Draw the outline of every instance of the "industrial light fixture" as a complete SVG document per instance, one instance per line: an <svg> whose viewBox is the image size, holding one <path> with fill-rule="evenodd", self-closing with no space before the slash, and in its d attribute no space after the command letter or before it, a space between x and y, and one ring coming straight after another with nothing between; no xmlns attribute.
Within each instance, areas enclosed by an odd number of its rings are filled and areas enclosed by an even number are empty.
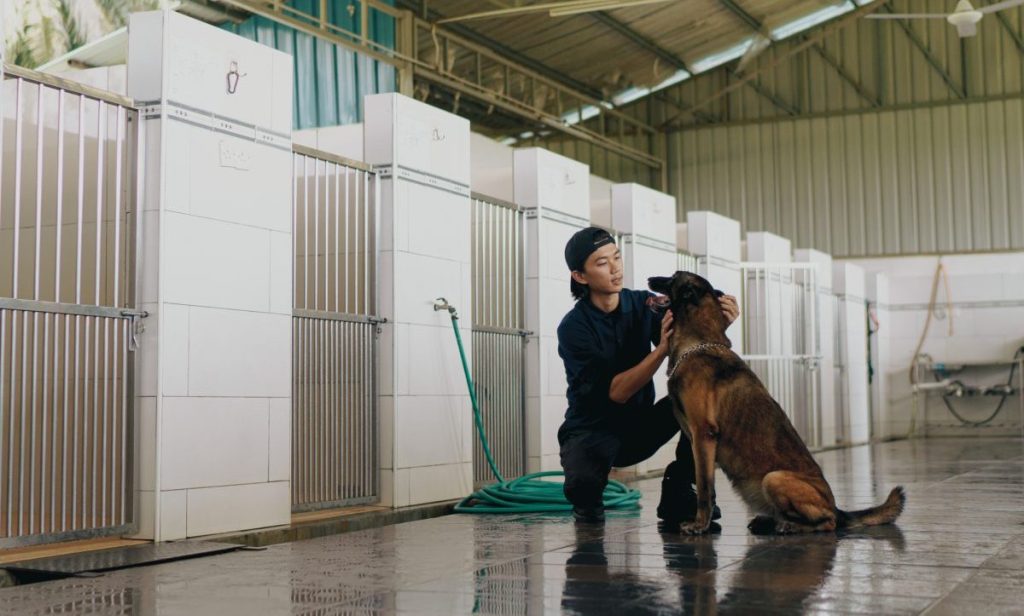
<svg viewBox="0 0 1024 616"><path fill-rule="evenodd" d="M964 38L973 36L977 34L977 25L984 15L1019 6L1024 4L1024 0L1007 0L979 8L975 8L968 0L960 0L957 4L953 13L948 13L881 14L877 13L866 16L870 19L944 19L956 28L959 37Z"/></svg>

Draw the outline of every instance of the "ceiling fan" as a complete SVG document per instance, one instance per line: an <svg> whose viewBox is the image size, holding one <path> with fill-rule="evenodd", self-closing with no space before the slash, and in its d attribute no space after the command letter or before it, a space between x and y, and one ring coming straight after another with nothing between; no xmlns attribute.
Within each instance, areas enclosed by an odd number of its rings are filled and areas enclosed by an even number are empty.
<svg viewBox="0 0 1024 616"><path fill-rule="evenodd" d="M958 35L962 38L974 36L977 32L977 25L985 14L992 13L1017 6L1024 5L1024 0L1007 0L979 8L975 8L968 0L960 0L952 13L886 14L875 13L867 16L868 19L938 19L943 18L957 29Z"/></svg>

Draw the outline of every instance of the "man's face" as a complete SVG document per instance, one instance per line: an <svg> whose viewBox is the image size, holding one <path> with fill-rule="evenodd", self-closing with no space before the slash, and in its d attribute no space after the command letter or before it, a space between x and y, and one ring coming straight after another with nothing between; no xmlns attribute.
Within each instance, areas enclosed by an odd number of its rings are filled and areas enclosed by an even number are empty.
<svg viewBox="0 0 1024 616"><path fill-rule="evenodd" d="M573 272L573 277L579 282L590 285L591 292L610 294L621 292L622 286L623 267L621 253L615 244L611 243L600 247L588 257L585 263L583 272Z"/></svg>

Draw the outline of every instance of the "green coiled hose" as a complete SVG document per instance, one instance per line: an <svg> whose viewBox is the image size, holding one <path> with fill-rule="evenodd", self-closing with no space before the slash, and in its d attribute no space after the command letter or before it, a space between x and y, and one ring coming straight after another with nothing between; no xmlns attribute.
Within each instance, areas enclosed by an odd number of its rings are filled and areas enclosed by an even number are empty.
<svg viewBox="0 0 1024 616"><path fill-rule="evenodd" d="M505 480L496 465L483 427L480 409L458 326L458 316L456 310L443 302L449 311L470 396L478 435L489 466L498 482L482 488L461 500L455 507L457 513L525 513L570 511L573 506L565 499L562 482L547 481L541 478L565 475L560 471L548 471L528 474L510 481ZM610 509L634 509L639 507L640 492L614 480L609 480L603 495L604 507Z"/></svg>

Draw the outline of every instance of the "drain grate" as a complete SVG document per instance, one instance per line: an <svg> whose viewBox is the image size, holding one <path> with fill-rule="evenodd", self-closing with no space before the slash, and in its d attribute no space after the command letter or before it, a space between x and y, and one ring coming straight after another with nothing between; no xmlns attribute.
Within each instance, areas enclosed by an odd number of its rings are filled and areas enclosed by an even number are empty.
<svg viewBox="0 0 1024 616"><path fill-rule="evenodd" d="M21 583L26 583L71 577L84 577L121 569L143 566L213 555L244 549L241 545L224 543L195 541L146 544L30 560L10 563L2 566Z"/></svg>

